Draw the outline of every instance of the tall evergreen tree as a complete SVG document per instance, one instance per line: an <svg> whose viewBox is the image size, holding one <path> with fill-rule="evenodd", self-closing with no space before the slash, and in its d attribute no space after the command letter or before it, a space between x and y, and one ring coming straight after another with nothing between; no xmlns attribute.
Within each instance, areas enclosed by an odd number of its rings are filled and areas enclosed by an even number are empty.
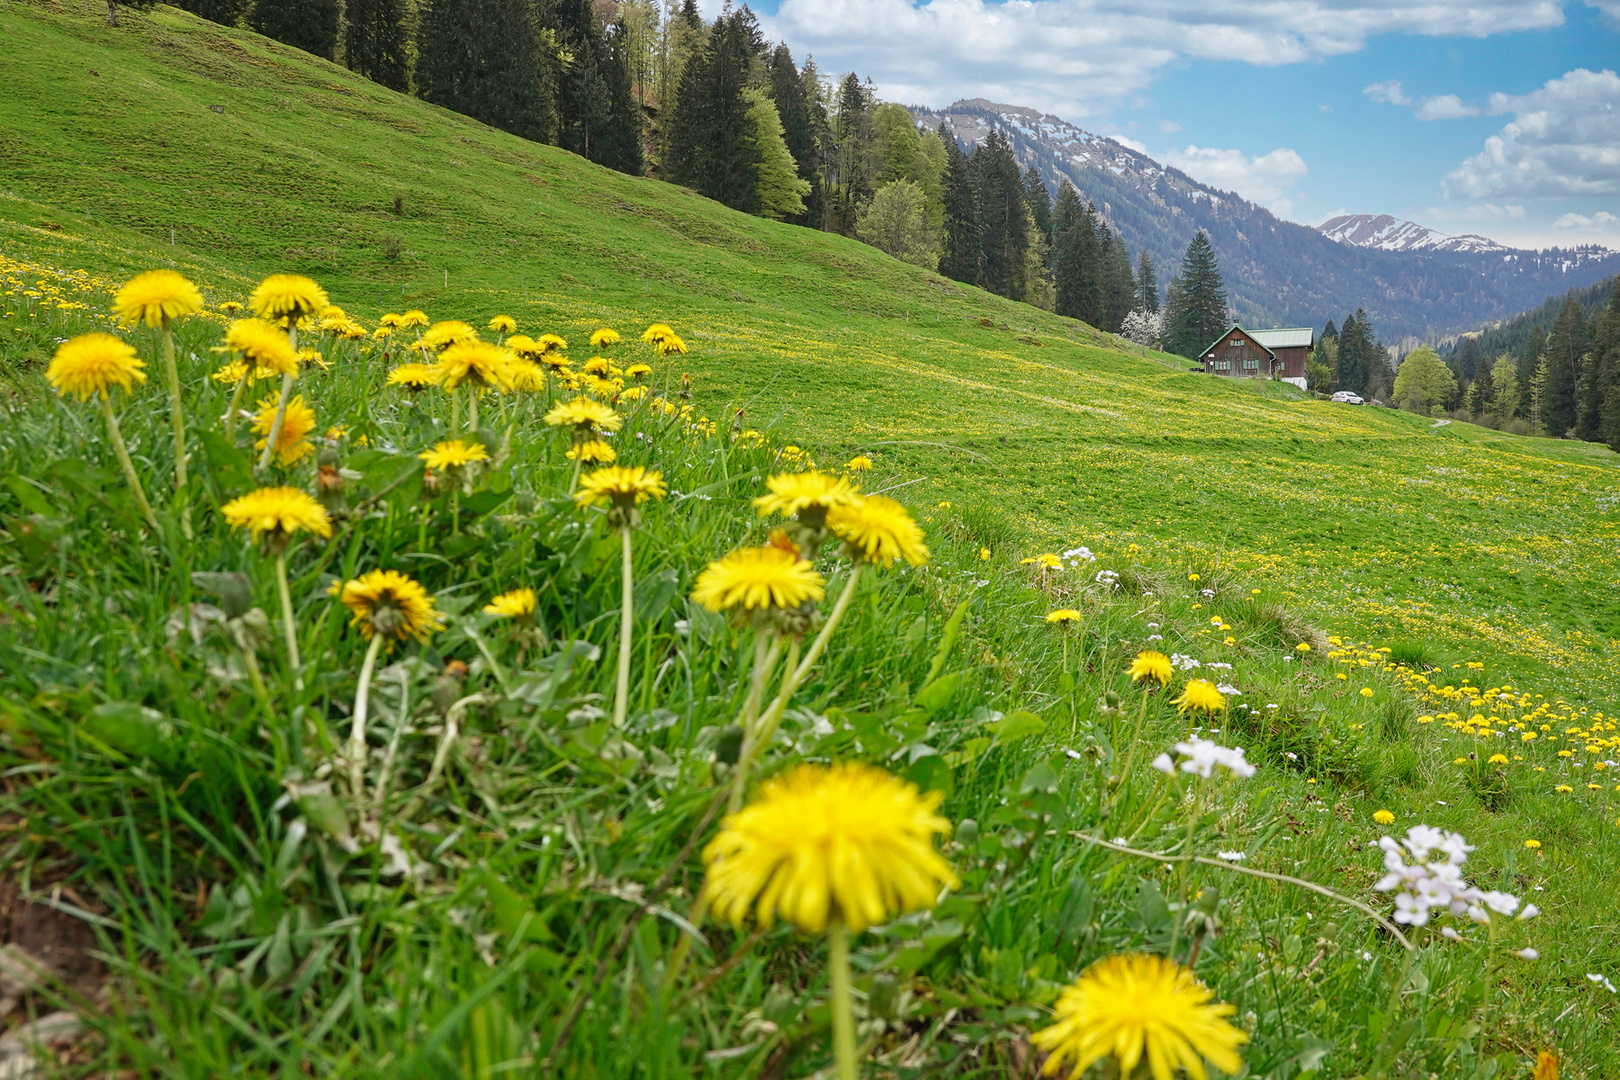
<svg viewBox="0 0 1620 1080"><path fill-rule="evenodd" d="M1475 335L1469 335L1464 337L1452 354L1450 365L1461 383L1476 379L1480 365L1487 360Z"/></svg>
<svg viewBox="0 0 1620 1080"><path fill-rule="evenodd" d="M802 225L819 224L820 177L816 167L816 139L804 82L787 45L779 44L772 53L767 66L769 80L767 90L775 105L783 128L783 139L794 160L798 177L810 184L810 193L804 199L805 211L789 220Z"/></svg>
<svg viewBox="0 0 1620 1080"><path fill-rule="evenodd" d="M1370 318L1364 309L1359 309L1351 316L1346 317L1338 337L1339 353L1339 369L1335 388L1366 396L1376 388L1375 371L1380 367L1387 371L1382 348L1377 344Z"/></svg>
<svg viewBox="0 0 1620 1080"><path fill-rule="evenodd" d="M1606 309L1597 317L1592 349L1598 363L1600 373L1598 379L1600 405L1597 435L1599 439L1620 453L1620 285L1612 289Z"/></svg>
<svg viewBox="0 0 1620 1080"><path fill-rule="evenodd" d="M1492 368L1488 358L1478 363L1474 380L1470 386L1473 402L1473 413L1481 414L1490 412L1496 401L1496 389L1494 385Z"/></svg>
<svg viewBox="0 0 1620 1080"><path fill-rule="evenodd" d="M1519 385L1519 395L1518 416L1530 418L1536 395L1532 394L1531 383L1540 367L1546 348L1546 334L1540 325L1533 325L1517 359L1516 374Z"/></svg>
<svg viewBox="0 0 1620 1080"><path fill-rule="evenodd" d="M751 214L758 209L757 172L750 143L752 128L743 91L748 84L752 43L749 24L735 10L717 20L702 51L688 62L681 80L670 166L675 179L724 204Z"/></svg>
<svg viewBox="0 0 1620 1080"><path fill-rule="evenodd" d="M249 6L250 0L176 0L176 5L205 19L227 26L237 26Z"/></svg>
<svg viewBox="0 0 1620 1080"><path fill-rule="evenodd" d="M1329 318L1321 334L1318 338L1318 341L1326 341L1330 339L1337 340L1339 336L1340 331L1336 328L1333 320Z"/></svg>
<svg viewBox="0 0 1620 1080"><path fill-rule="evenodd" d="M601 25L592 0L559 0L551 13L559 46L571 56L559 84L557 97L560 143L566 149L611 168L630 173L641 172L640 111L634 100L622 22L609 29Z"/></svg>
<svg viewBox="0 0 1620 1080"><path fill-rule="evenodd" d="M839 82L833 118L833 134L835 142L835 171L830 181L831 216L834 230L852 236L860 208L872 195L876 174L872 151L872 111L875 101L875 91L851 71Z"/></svg>
<svg viewBox="0 0 1620 1080"><path fill-rule="evenodd" d="M1082 247L1079 228L1091 228L1085 207L1072 184L1065 180L1061 186L1053 217L1053 248L1051 257L1055 294L1055 310L1060 316L1081 319L1084 302Z"/></svg>
<svg viewBox="0 0 1620 1080"><path fill-rule="evenodd" d="M1145 247L1138 255L1135 285L1139 308L1156 315L1161 309L1161 298L1153 264L1148 252Z"/></svg>
<svg viewBox="0 0 1620 1080"><path fill-rule="evenodd" d="M1576 427L1580 418L1580 386L1582 359L1585 350L1585 325L1578 303L1572 296L1565 304L1556 321L1545 355L1547 371L1543 397L1543 424L1548 435L1562 436Z"/></svg>
<svg viewBox="0 0 1620 1080"><path fill-rule="evenodd" d="M945 144L947 157L943 186L944 223L939 271L942 275L961 282L974 283L978 281L983 257L972 181L970 160L961 150L955 138L942 122L939 129L939 136Z"/></svg>
<svg viewBox="0 0 1620 1080"><path fill-rule="evenodd" d="M544 60L534 19L527 0L429 0L420 9L419 52L416 70L418 94L424 99L525 138L544 142L551 129L540 86Z"/></svg>
<svg viewBox="0 0 1620 1080"><path fill-rule="evenodd" d="M1022 179L1026 202L1036 228L1049 252L1053 241L1053 206L1051 193L1042 177L1032 164L1025 169Z"/></svg>
<svg viewBox="0 0 1620 1080"><path fill-rule="evenodd" d="M1137 297L1129 253L1123 238L1116 233L1111 239L1103 255L1103 288L1104 314L1100 328L1112 333L1119 333L1125 317L1136 307Z"/></svg>
<svg viewBox="0 0 1620 1080"><path fill-rule="evenodd" d="M608 30L605 37L606 51L603 68L608 91L609 111L607 127L602 142L602 154L597 160L605 166L630 175L641 175L644 171L643 134L644 128L642 107L637 99L633 74L632 42L628 27L621 17Z"/></svg>
<svg viewBox="0 0 1620 1080"><path fill-rule="evenodd" d="M266 36L329 60L333 57L338 36L339 8L336 0L261 0L254 7L248 23L252 29Z"/></svg>
<svg viewBox="0 0 1620 1080"><path fill-rule="evenodd" d="M988 291L1013 299L1023 299L1025 291L1025 258L1029 237L1029 215L1020 171L1006 135L998 128L992 128L971 159L983 259L979 283Z"/></svg>
<svg viewBox="0 0 1620 1080"><path fill-rule="evenodd" d="M345 0L345 62L350 69L388 88L404 93L409 86L404 0Z"/></svg>
<svg viewBox="0 0 1620 1080"><path fill-rule="evenodd" d="M1190 358L1196 357L1228 327L1227 299L1213 246L1204 232L1200 229L1187 247L1177 279L1180 283L1177 305L1167 309L1167 344L1171 351Z"/></svg>

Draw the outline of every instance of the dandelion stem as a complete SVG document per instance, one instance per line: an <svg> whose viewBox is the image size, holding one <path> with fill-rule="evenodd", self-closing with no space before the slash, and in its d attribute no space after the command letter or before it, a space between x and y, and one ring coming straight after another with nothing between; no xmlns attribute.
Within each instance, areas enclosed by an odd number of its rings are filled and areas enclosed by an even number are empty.
<svg viewBox="0 0 1620 1080"><path fill-rule="evenodd" d="M1184 844L1183 857L1177 864L1177 889L1181 908L1172 925L1172 935L1167 954L1173 961L1181 929L1187 913L1188 899L1187 886L1188 872L1192 857L1192 850L1196 824L1198 817L1198 801L1196 788L1189 803L1187 827Z"/></svg>
<svg viewBox="0 0 1620 1080"><path fill-rule="evenodd" d="M301 663L297 640L296 627L287 575L285 549L277 552L276 563L278 591L281 603L285 639L289 665L294 674L295 690L302 692L303 684L300 672Z"/></svg>
<svg viewBox="0 0 1620 1080"><path fill-rule="evenodd" d="M169 390L171 421L175 446L175 485L177 493L183 490L187 483L187 469L185 445L183 405L172 330L166 319L162 325L163 354ZM187 541L193 537L189 509L185 508L181 516L182 531Z"/></svg>
<svg viewBox="0 0 1620 1080"><path fill-rule="evenodd" d="M626 725L633 623L633 588L632 529L627 525L621 528L622 544L622 607L616 689L613 724L617 728L623 729Z"/></svg>
<svg viewBox="0 0 1620 1080"><path fill-rule="evenodd" d="M831 986L829 1003L831 1010L837 1080L854 1080L858 1077L852 995L849 962L848 931L841 919L833 919L828 928L828 962Z"/></svg>
<svg viewBox="0 0 1620 1080"><path fill-rule="evenodd" d="M447 430L452 433L459 429L460 421L459 397L457 388L452 388L448 391L450 400L450 421Z"/></svg>
<svg viewBox="0 0 1620 1080"><path fill-rule="evenodd" d="M1133 732L1131 744L1122 769L1118 774L1121 788L1128 782L1140 741L1150 691L1144 686L1137 724Z"/></svg>
<svg viewBox="0 0 1620 1080"><path fill-rule="evenodd" d="M470 438L476 439L478 431L478 392L476 387L468 382L468 424L467 433Z"/></svg>
<svg viewBox="0 0 1620 1080"><path fill-rule="evenodd" d="M353 722L348 750L351 795L357 810L363 812L364 802L364 772L367 754L366 729L369 705L369 692L378 654L384 639L384 635L373 632L360 673L355 701Z"/></svg>
<svg viewBox="0 0 1620 1080"><path fill-rule="evenodd" d="M746 790L747 778L757 757L773 735L778 723L770 722L773 716L779 719L796 683L792 677L797 668L803 637L795 635L790 642L781 685L775 698L763 721L756 724L750 716L750 722L744 729L744 737L733 782L733 800L739 809Z"/></svg>
<svg viewBox="0 0 1620 1080"><path fill-rule="evenodd" d="M571 497L577 490L578 479L581 471L583 456L579 451L579 447L576 448L570 483L568 491Z"/></svg>
<svg viewBox="0 0 1620 1080"><path fill-rule="evenodd" d="M280 390L276 412L266 438L266 445L257 467L260 472L268 468L277 449L284 423L286 407L289 401L293 378L292 374L284 374Z"/></svg>
<svg viewBox="0 0 1620 1080"><path fill-rule="evenodd" d="M504 691L509 689L506 674L494 656L483 637L469 620L463 624L463 628L480 652Z"/></svg>
<svg viewBox="0 0 1620 1080"><path fill-rule="evenodd" d="M107 426L110 441L140 513L152 530L157 533L159 527L154 512L145 495L106 392L96 395Z"/></svg>
<svg viewBox="0 0 1620 1080"><path fill-rule="evenodd" d="M227 442L233 442L238 410L243 393L247 383L252 374L252 368L250 364L248 368L236 383L225 416L225 434Z"/></svg>
<svg viewBox="0 0 1620 1080"><path fill-rule="evenodd" d="M743 733L743 742L734 769L727 813L736 813L742 808L747 782L747 767L751 758L757 718L766 680L773 669L781 649L781 637L771 634L768 648L761 637L756 636L755 643L754 668L749 692L738 720Z"/></svg>

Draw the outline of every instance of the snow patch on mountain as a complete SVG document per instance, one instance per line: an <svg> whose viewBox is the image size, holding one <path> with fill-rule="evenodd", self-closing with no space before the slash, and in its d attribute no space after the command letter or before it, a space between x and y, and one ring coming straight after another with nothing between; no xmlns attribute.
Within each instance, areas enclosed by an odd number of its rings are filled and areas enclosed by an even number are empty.
<svg viewBox="0 0 1620 1080"><path fill-rule="evenodd" d="M1318 230L1333 240L1355 246L1390 251L1440 251L1470 253L1505 253L1515 250L1475 233L1456 236L1444 234L1413 222L1401 220L1390 215L1348 214L1334 217L1318 226Z"/></svg>

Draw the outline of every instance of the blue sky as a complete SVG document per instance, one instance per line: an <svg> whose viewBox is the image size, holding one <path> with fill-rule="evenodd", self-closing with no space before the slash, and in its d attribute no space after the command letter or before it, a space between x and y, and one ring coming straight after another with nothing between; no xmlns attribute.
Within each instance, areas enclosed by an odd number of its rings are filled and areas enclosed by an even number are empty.
<svg viewBox="0 0 1620 1080"><path fill-rule="evenodd" d="M1337 212L1389 213L1450 233L1474 232L1522 247L1595 243L1620 246L1620 0L1203 0L768 0L753 5L768 33L789 43L798 59L811 52L824 72L854 70L874 80L883 99L939 106L970 96L1036 107L1129 143L1216 186L1235 190L1290 219L1314 225Z"/></svg>

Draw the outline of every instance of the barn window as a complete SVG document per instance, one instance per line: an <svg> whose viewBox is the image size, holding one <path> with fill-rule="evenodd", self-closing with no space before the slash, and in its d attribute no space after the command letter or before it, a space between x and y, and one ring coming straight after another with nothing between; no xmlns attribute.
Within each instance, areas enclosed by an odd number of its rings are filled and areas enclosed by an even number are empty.
<svg viewBox="0 0 1620 1080"><path fill-rule="evenodd" d="M1235 337L1228 342L1230 347L1237 347L1241 346L1242 342L1241 338Z"/></svg>
<svg viewBox="0 0 1620 1080"><path fill-rule="evenodd" d="M1247 369L1253 370L1257 368L1257 361L1254 359L1246 359L1243 366Z"/></svg>

